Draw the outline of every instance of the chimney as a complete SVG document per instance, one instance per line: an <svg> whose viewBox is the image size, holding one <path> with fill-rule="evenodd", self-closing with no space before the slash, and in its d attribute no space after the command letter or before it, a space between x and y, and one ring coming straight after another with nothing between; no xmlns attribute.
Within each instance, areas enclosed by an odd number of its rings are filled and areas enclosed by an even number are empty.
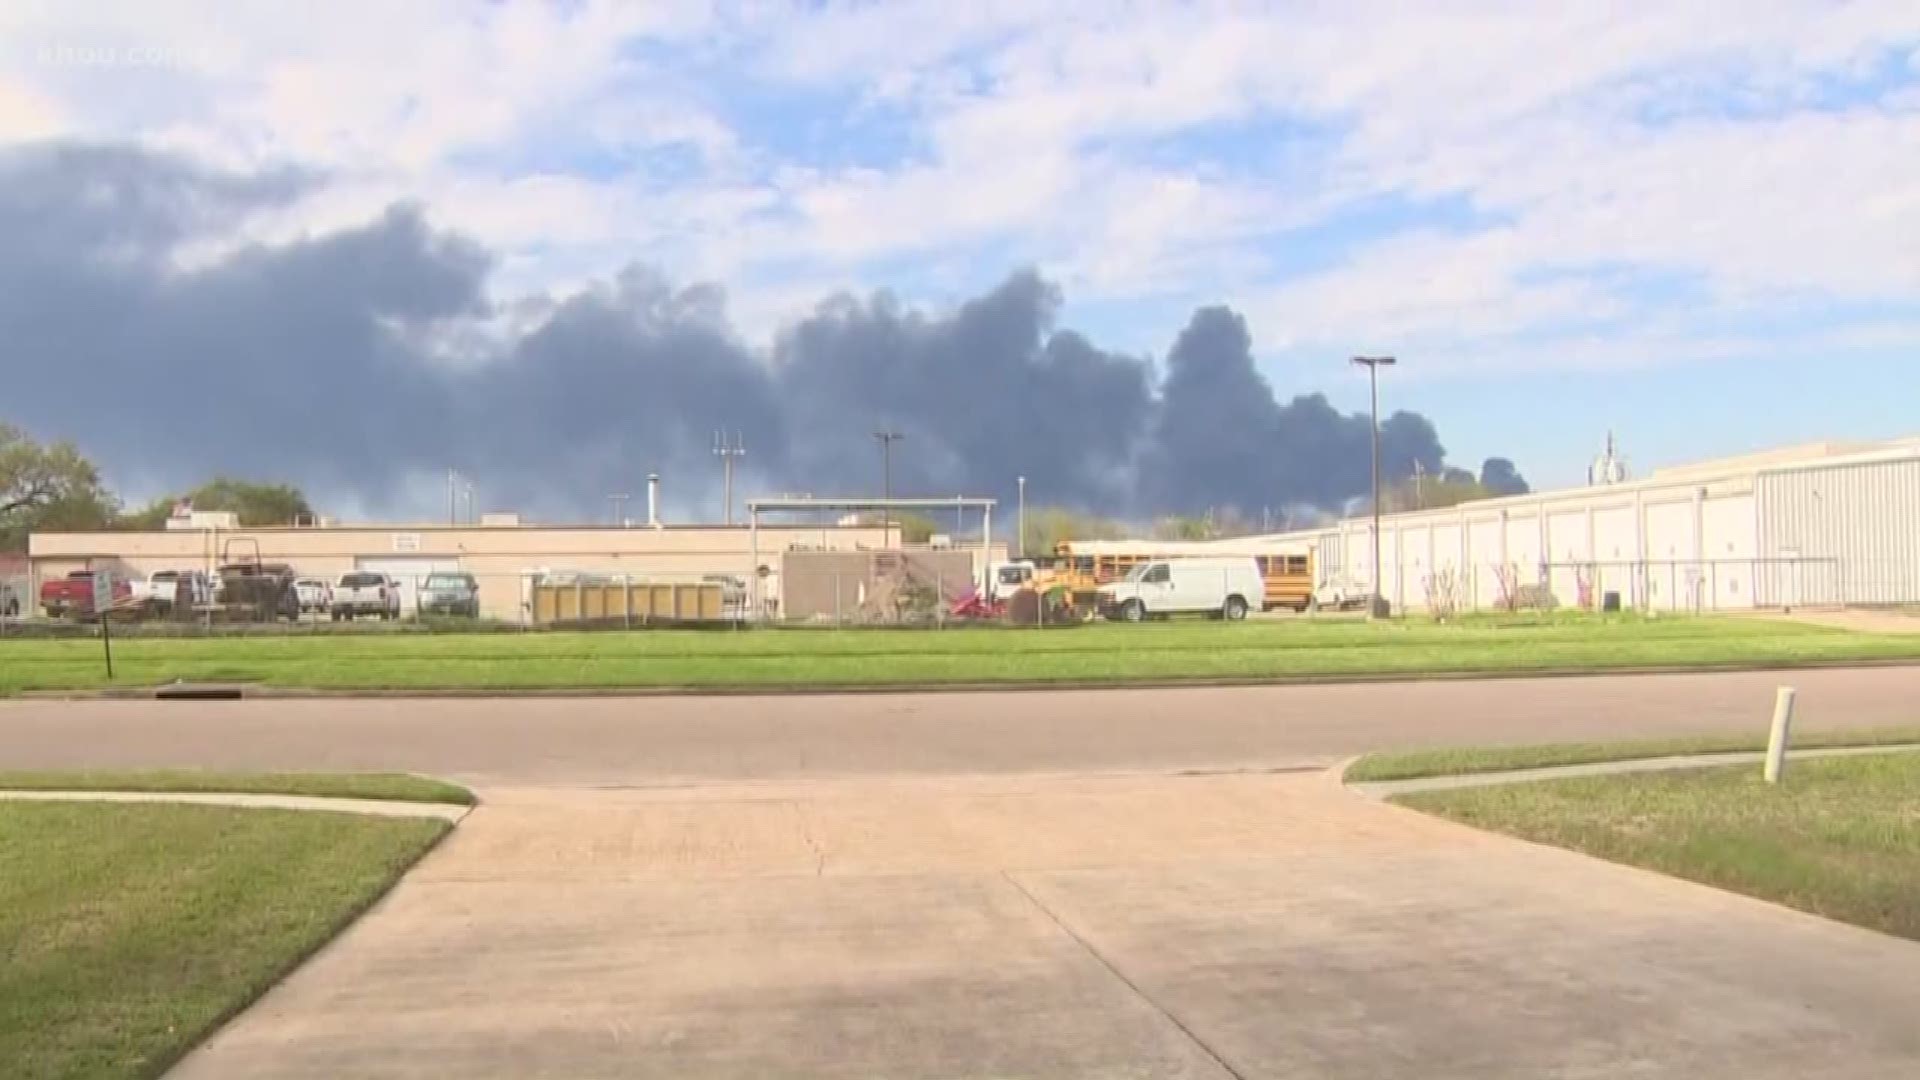
<svg viewBox="0 0 1920 1080"><path fill-rule="evenodd" d="M649 473L647 480L648 527L657 529L662 527L659 515L659 502L660 480L659 473Z"/></svg>

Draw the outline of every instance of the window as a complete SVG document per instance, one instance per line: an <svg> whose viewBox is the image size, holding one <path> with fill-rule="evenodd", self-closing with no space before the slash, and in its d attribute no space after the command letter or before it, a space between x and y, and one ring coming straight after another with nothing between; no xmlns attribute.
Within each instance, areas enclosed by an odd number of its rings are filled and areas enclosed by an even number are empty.
<svg viewBox="0 0 1920 1080"><path fill-rule="evenodd" d="M1170 581L1170 568L1168 564L1162 563L1158 563L1149 565L1141 580L1147 583L1166 583Z"/></svg>
<svg viewBox="0 0 1920 1080"><path fill-rule="evenodd" d="M1286 572L1290 574L1305 574L1309 572L1308 560L1307 556L1287 556L1285 560Z"/></svg>

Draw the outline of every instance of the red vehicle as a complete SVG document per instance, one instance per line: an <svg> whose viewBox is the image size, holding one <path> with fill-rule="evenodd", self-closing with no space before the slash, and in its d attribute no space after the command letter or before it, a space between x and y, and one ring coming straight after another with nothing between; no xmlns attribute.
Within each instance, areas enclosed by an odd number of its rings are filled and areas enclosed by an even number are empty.
<svg viewBox="0 0 1920 1080"><path fill-rule="evenodd" d="M40 604L49 618L91 616L95 611L94 588L94 571L77 570L68 573L65 578L43 582L40 592ZM122 578L113 581L111 603L117 604L131 600L132 584Z"/></svg>

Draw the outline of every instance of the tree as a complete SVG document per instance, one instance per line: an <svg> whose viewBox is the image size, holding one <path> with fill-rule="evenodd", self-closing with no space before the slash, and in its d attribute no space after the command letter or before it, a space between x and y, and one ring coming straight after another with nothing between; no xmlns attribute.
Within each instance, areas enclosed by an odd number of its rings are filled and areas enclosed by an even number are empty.
<svg viewBox="0 0 1920 1080"><path fill-rule="evenodd" d="M180 496L165 496L122 518L121 528L155 530L163 528L176 502L186 499L195 510L235 512L242 526L253 527L292 525L315 512L303 493L292 485L259 483L226 477L218 477Z"/></svg>
<svg viewBox="0 0 1920 1080"><path fill-rule="evenodd" d="M1213 539L1219 535L1211 514L1199 517L1174 515L1160 519L1154 523L1153 539L1173 541L1199 541Z"/></svg>
<svg viewBox="0 0 1920 1080"><path fill-rule="evenodd" d="M1417 480L1410 478L1387 487L1382 494L1382 504L1384 512L1393 513L1422 509L1439 509L1489 497L1490 493L1465 470L1447 469L1438 477L1429 475Z"/></svg>
<svg viewBox="0 0 1920 1080"><path fill-rule="evenodd" d="M102 485L96 468L68 442L42 446L13 425L0 423L0 550L24 551L28 534L34 531L99 529L107 526L117 509L117 501Z"/></svg>
<svg viewBox="0 0 1920 1080"><path fill-rule="evenodd" d="M1058 507L1031 508L1027 515L1024 551L1030 556L1051 554L1060 542L1068 540L1102 540L1123 538L1128 535L1127 527L1115 521Z"/></svg>
<svg viewBox="0 0 1920 1080"><path fill-rule="evenodd" d="M890 521L899 534L901 542L912 544L926 544L934 534L940 531L938 524L930 517L921 512L896 510L890 512L870 511L859 514L856 519L860 525L878 527Z"/></svg>
<svg viewBox="0 0 1920 1080"><path fill-rule="evenodd" d="M1518 472L1513 462L1503 457L1490 457L1483 463L1479 483L1493 496L1500 496L1526 494L1530 491L1530 485Z"/></svg>

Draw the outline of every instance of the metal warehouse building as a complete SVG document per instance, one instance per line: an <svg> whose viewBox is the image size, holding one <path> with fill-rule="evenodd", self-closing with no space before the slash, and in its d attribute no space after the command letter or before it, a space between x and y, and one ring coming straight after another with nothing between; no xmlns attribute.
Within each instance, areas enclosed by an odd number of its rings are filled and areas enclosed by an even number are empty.
<svg viewBox="0 0 1920 1080"><path fill-rule="evenodd" d="M1492 610L1517 596L1524 602L1551 599L1559 606L1603 606L1609 598L1625 607L1655 610L1721 610L1843 604L1920 603L1920 437L1873 444L1821 443L1655 471L1635 481L1597 462L1595 484L1582 488L1479 501L1442 509L1386 515L1381 524L1382 593L1398 609ZM1258 538L1261 544L1312 546L1321 581L1366 584L1372 573L1371 518L1351 518L1334 526Z"/></svg>

